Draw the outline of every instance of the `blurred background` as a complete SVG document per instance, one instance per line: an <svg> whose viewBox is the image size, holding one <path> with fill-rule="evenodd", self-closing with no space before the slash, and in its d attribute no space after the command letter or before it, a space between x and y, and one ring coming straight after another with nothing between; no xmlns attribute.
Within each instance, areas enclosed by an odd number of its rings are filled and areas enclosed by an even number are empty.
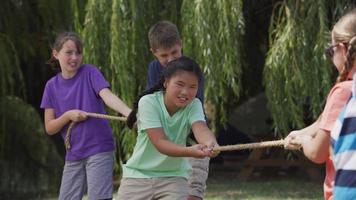
<svg viewBox="0 0 356 200"><path fill-rule="evenodd" d="M46 81L57 73L45 64L50 57L52 44L57 34L63 31L74 31L80 34L84 42L84 60L99 67L111 84L112 90L129 105L145 87L148 62L154 59L149 50L147 34L150 27L159 20L166 19L178 25L183 41L183 53L197 60L205 73L205 105L210 125L216 133L221 145L251 142L265 136L272 138L283 138L290 130L303 127L318 117L324 104L326 95L335 80L336 70L324 54L324 50L329 42L329 32L337 18L355 5L353 1L343 0L145 0L2 0L0 4L0 199L28 199L57 194L59 187L65 152L61 136L47 136L44 131L43 112L39 107ZM116 183L120 178L120 165L128 159L135 143L135 134L122 123L112 122L117 145L115 175ZM221 162L226 155L222 154L215 162ZM231 155L248 154L250 152L236 152Z"/></svg>

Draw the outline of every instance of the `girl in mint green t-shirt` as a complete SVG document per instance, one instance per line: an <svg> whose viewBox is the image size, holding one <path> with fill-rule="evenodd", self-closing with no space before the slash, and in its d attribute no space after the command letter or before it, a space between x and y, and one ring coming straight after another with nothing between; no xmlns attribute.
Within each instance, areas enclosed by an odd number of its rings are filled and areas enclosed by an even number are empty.
<svg viewBox="0 0 356 200"><path fill-rule="evenodd" d="M207 127L201 101L196 96L199 81L202 76L202 73L197 63L193 60L184 56L167 64L163 71L161 80L157 85L140 95L127 121L129 127L133 127L136 121L138 134L136 143L133 154L123 167L123 178L121 182L118 194L120 199L186 199L188 195L188 183L186 178L191 170L191 167L186 157L194 157L198 158L213 157L218 154L212 151L213 147L217 145L215 137L211 130ZM191 129L199 144L197 144L186 148L186 141Z"/></svg>

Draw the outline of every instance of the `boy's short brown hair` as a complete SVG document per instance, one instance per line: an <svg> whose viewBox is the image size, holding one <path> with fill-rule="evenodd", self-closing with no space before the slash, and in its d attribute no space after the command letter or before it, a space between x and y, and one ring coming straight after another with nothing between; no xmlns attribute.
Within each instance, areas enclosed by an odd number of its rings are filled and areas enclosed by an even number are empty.
<svg viewBox="0 0 356 200"><path fill-rule="evenodd" d="M169 48L175 45L175 44L179 44L182 42L181 41L178 29L176 25L169 21L163 20L162 20L153 25L150 29L148 33L148 35L150 46L153 50L155 50L159 48Z"/></svg>

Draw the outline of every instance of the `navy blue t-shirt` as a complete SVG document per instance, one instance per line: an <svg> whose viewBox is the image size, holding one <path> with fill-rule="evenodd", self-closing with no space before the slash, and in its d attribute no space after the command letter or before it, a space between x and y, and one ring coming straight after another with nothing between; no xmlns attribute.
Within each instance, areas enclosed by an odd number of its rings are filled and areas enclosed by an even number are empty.
<svg viewBox="0 0 356 200"><path fill-rule="evenodd" d="M161 73L163 69L163 67L157 59L155 60L154 60L149 64L148 71L147 82L146 86L146 90L152 87L159 81ZM198 85L198 89L196 97L202 102L202 105L204 102L204 75Z"/></svg>

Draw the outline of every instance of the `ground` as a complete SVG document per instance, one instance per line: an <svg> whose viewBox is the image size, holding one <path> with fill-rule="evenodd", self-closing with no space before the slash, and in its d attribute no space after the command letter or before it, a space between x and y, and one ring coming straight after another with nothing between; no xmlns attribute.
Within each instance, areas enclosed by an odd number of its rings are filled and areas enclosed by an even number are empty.
<svg viewBox="0 0 356 200"><path fill-rule="evenodd" d="M239 168L235 168L234 166L226 166L219 164L211 164L210 169L209 178L207 183L208 187L206 193L205 200L263 200L310 200L323 199L323 189L322 180L314 181L310 181L307 176L297 169L287 169L283 170L279 169L262 169L258 170L246 181L239 181L238 176Z"/></svg>

